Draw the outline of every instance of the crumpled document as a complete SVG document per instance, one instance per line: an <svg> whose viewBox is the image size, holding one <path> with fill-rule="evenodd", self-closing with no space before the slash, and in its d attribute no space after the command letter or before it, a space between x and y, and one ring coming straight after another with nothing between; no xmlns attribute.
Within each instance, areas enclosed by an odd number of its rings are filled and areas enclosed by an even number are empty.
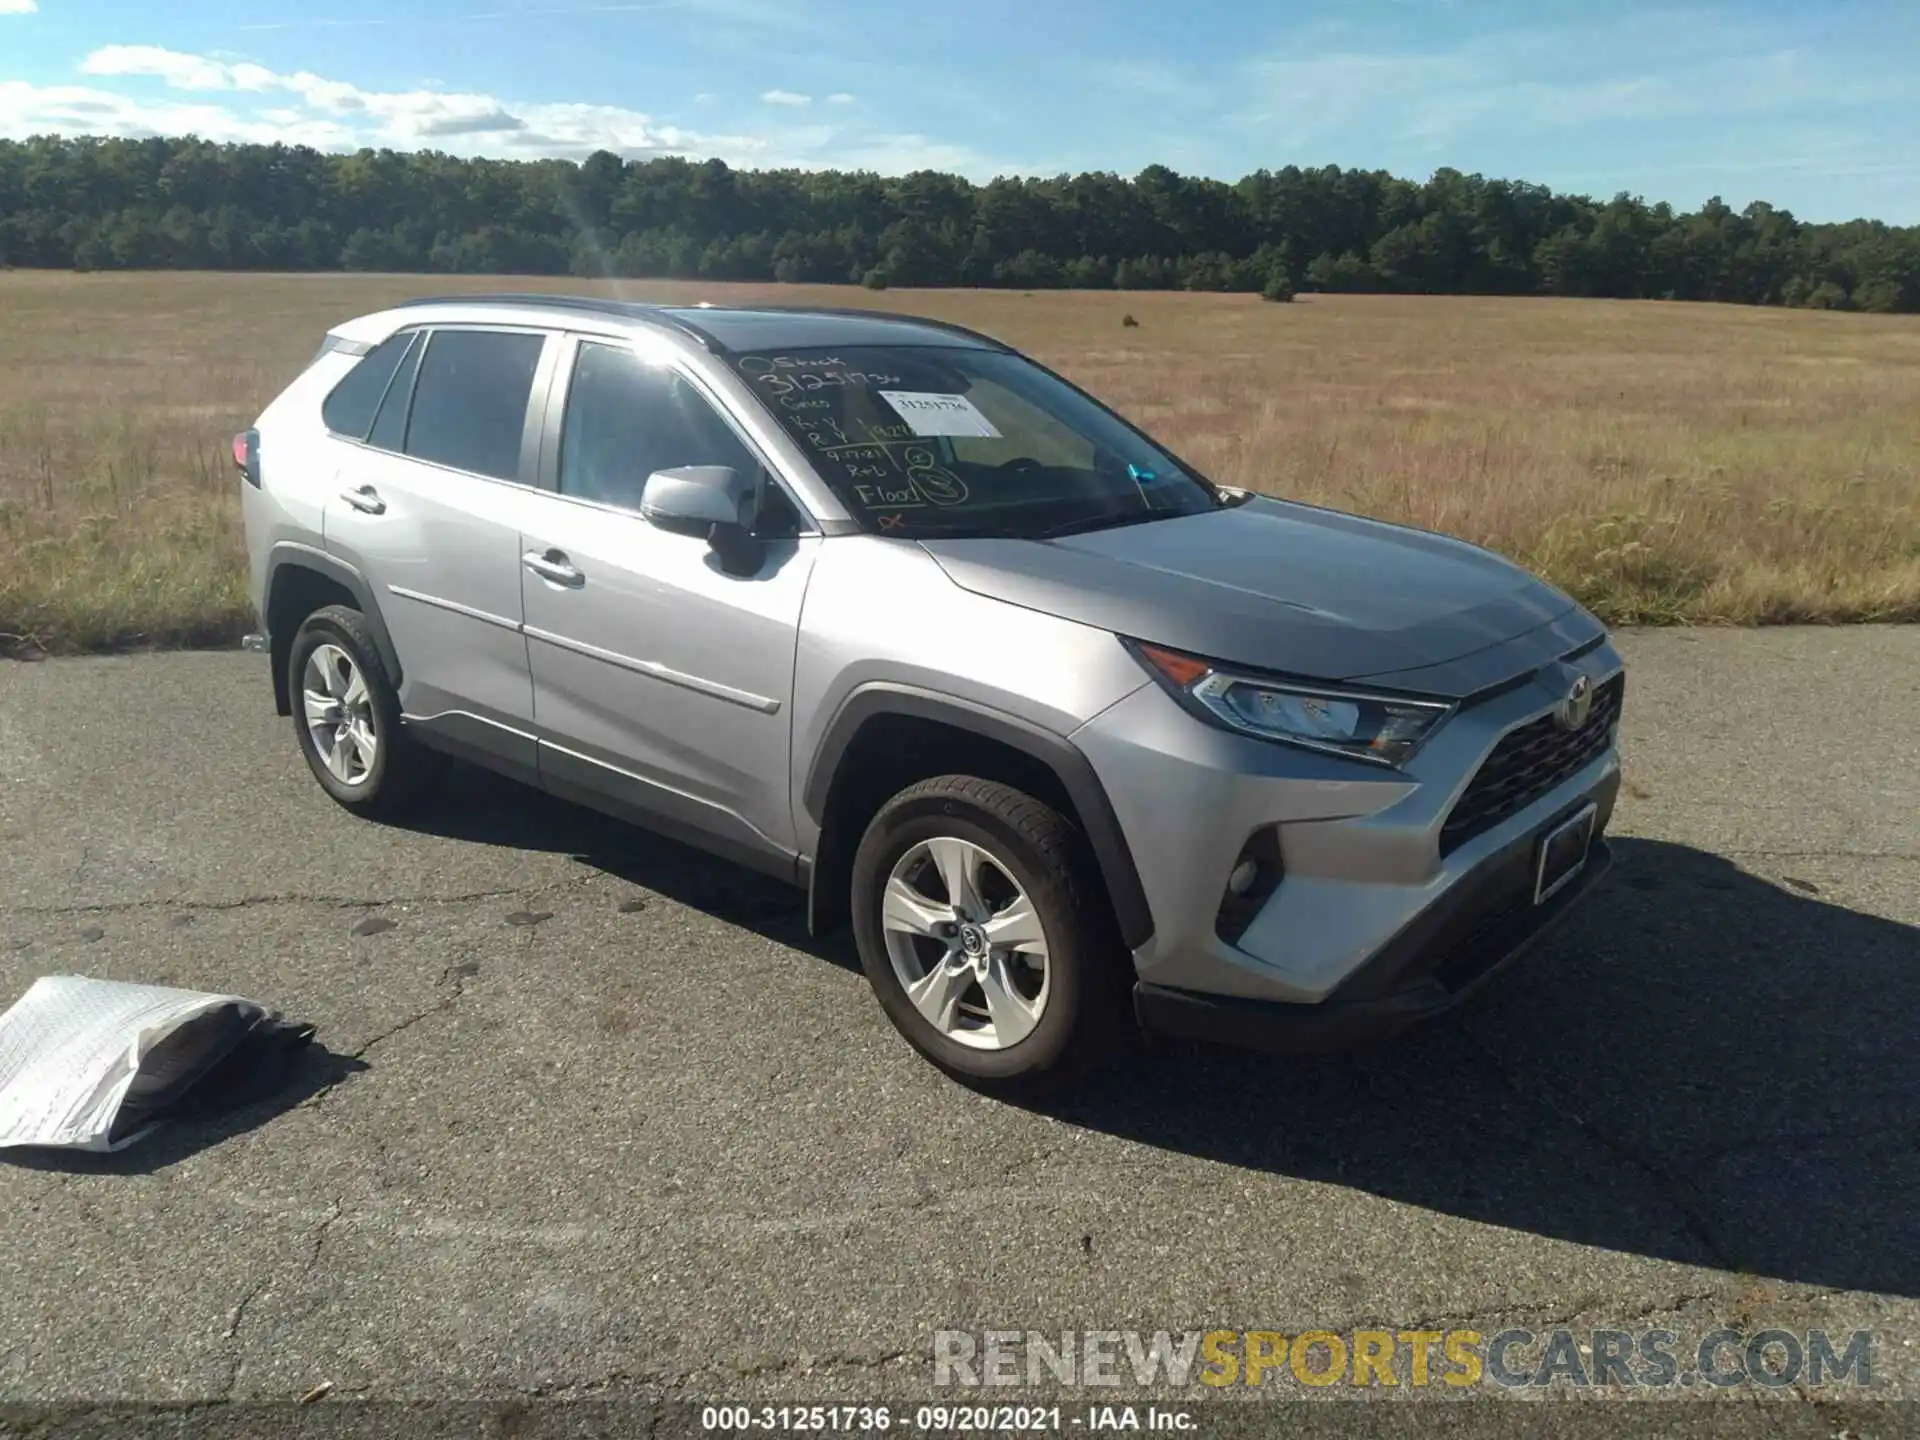
<svg viewBox="0 0 1920 1440"><path fill-rule="evenodd" d="M237 1061L269 1049L282 1055L312 1039L312 1028L292 1025L266 1006L243 997L73 976L41 977L0 1020L0 1147L49 1146L96 1152L115 1152L142 1139L212 1078L233 1079Z"/></svg>

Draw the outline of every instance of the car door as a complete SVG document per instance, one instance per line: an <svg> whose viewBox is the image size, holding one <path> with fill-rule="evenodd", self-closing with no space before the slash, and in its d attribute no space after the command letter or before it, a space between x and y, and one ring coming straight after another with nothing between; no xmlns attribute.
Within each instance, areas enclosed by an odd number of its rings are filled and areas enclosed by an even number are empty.
<svg viewBox="0 0 1920 1440"><path fill-rule="evenodd" d="M670 353L639 342L580 338L567 341L556 364L548 414L549 472L553 489L524 535L524 602L542 783L557 791L614 803L653 824L777 873L791 874L794 837L789 788L791 697L800 609L818 543L766 465L692 372ZM729 465L762 481L756 530L765 540L764 561L753 575L727 574L704 537L657 528L638 513L647 477L657 470L688 465Z"/></svg>
<svg viewBox="0 0 1920 1440"><path fill-rule="evenodd" d="M404 672L400 697L408 722L435 731L454 745L482 749L532 777L537 771L530 668L522 629L520 535L538 495L539 408L533 405L552 336L527 329L438 327L413 333L363 441L346 445L325 514L325 545L368 576Z"/></svg>

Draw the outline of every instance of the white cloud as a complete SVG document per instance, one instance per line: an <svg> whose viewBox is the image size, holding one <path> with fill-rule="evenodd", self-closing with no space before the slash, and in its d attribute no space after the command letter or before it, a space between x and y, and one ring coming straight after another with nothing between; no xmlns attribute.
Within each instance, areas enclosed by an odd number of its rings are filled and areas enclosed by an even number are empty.
<svg viewBox="0 0 1920 1440"><path fill-rule="evenodd" d="M868 136L843 147L837 162L847 168L897 175L929 170L947 173L980 174L978 153L965 146L942 144L921 133Z"/></svg>
<svg viewBox="0 0 1920 1440"><path fill-rule="evenodd" d="M132 137L197 135L213 141L302 144L321 149L347 149L359 143L350 129L306 112L268 112L246 117L220 105L179 101L143 102L109 91L85 86L36 86L22 81L0 81L0 135L16 138L34 134L53 134Z"/></svg>
<svg viewBox="0 0 1920 1440"><path fill-rule="evenodd" d="M513 23L556 17L589 17L640 12L685 11L711 20L742 27L757 35L771 28L811 36L810 19L802 9L791 15L756 0L637 0L633 3L601 3L518 6L432 15L414 13L356 17L309 17L279 21L243 23L234 28L243 32L276 32L306 29L422 28L478 25L497 22Z"/></svg>
<svg viewBox="0 0 1920 1440"><path fill-rule="evenodd" d="M1078 70L1086 82L1101 92L1120 94L1128 98L1161 106L1171 103L1203 108L1213 107L1220 98L1217 80L1192 73L1170 64L1152 60L1071 61L1067 64Z"/></svg>
<svg viewBox="0 0 1920 1440"><path fill-rule="evenodd" d="M602 148L630 158L679 154L759 168L856 167L896 174L925 169L955 170L983 180L994 174L1033 171L916 134L889 134L851 117L773 125L757 134L752 124L726 130L689 129L622 106L574 102L533 102L438 88L380 91L306 71L281 72L237 58L185 53L147 45L113 45L94 50L78 67L97 84L46 85L0 80L0 137L51 133L106 136L195 135L214 141L302 144L333 152L360 148L435 149L461 155L522 159L549 157L580 159ZM771 90L761 100L794 108L811 103L811 97ZM854 98L835 96L828 103L844 109ZM108 86L115 81L131 82L125 91Z"/></svg>
<svg viewBox="0 0 1920 1440"><path fill-rule="evenodd" d="M1300 150L1364 130L1439 152L1477 133L1698 117L1729 119L1809 107L1854 107L1910 92L1907 77L1867 76L1794 48L1786 33L1761 26L1733 27L1710 12L1674 12L1484 33L1454 48L1435 51L1355 47L1356 27L1338 22L1305 30L1283 52L1241 64L1232 79L1245 100L1236 119L1278 146Z"/></svg>
<svg viewBox="0 0 1920 1440"><path fill-rule="evenodd" d="M32 14L37 12L37 5L36 0L0 0L0 15L11 15Z"/></svg>
<svg viewBox="0 0 1920 1440"><path fill-rule="evenodd" d="M148 45L109 45L91 52L78 67L83 74L101 77L137 76L159 78L170 87L185 90L263 90L269 88L276 77L262 67L246 63L234 64L208 57L197 56Z"/></svg>
<svg viewBox="0 0 1920 1440"><path fill-rule="evenodd" d="M628 155L718 149L750 154L760 143L747 136L705 136L654 123L648 115L621 107L562 103L510 105L489 94L438 90L374 91L306 71L279 73L252 63L232 62L150 46L114 45L95 50L79 66L89 76L154 78L177 91L287 94L298 98L301 107L254 114L212 106L154 105L106 92L89 92L111 102L111 111L87 112L111 117L89 127L89 133L121 133L112 126L127 126L135 133L179 133L188 127L210 138L286 138L276 132L294 114L303 133L323 135L331 148L364 144L405 149L426 147L520 155L581 156L601 147ZM0 125L13 134L30 123L22 112L39 106L50 111L41 129L62 128L76 118L57 87L15 86L10 105L0 111ZM179 124L191 111L192 127Z"/></svg>
<svg viewBox="0 0 1920 1440"><path fill-rule="evenodd" d="M837 92L826 96L826 104L840 106L855 105L857 97L852 94L844 92Z"/></svg>

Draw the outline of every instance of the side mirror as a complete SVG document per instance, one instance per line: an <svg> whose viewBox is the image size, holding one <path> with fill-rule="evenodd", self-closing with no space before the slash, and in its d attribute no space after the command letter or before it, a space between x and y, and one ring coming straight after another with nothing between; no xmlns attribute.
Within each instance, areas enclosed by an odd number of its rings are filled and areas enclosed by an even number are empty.
<svg viewBox="0 0 1920 1440"><path fill-rule="evenodd" d="M640 509L643 517L662 528L697 530L713 524L741 525L746 504L753 494L750 482L731 466L684 466L655 471L646 482Z"/></svg>
<svg viewBox="0 0 1920 1440"><path fill-rule="evenodd" d="M648 478L640 507L643 518L662 529L704 534L726 573L739 575L756 573L764 561L765 547L751 532L747 518L755 493L754 482L732 467L707 465L675 467L656 471Z"/></svg>

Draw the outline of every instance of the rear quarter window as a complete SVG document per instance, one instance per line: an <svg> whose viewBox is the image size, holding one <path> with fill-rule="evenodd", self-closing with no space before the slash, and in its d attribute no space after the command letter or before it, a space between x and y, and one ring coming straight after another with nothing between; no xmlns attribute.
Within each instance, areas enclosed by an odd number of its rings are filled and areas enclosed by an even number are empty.
<svg viewBox="0 0 1920 1440"><path fill-rule="evenodd" d="M427 337L422 333L416 333L390 384L367 438L368 443L377 448L399 451L403 448L407 424L409 404L416 374Z"/></svg>
<svg viewBox="0 0 1920 1440"><path fill-rule="evenodd" d="M413 337L411 333L403 333L390 338L365 355L334 388L322 405L323 422L331 432L355 439L365 439L390 382Z"/></svg>

